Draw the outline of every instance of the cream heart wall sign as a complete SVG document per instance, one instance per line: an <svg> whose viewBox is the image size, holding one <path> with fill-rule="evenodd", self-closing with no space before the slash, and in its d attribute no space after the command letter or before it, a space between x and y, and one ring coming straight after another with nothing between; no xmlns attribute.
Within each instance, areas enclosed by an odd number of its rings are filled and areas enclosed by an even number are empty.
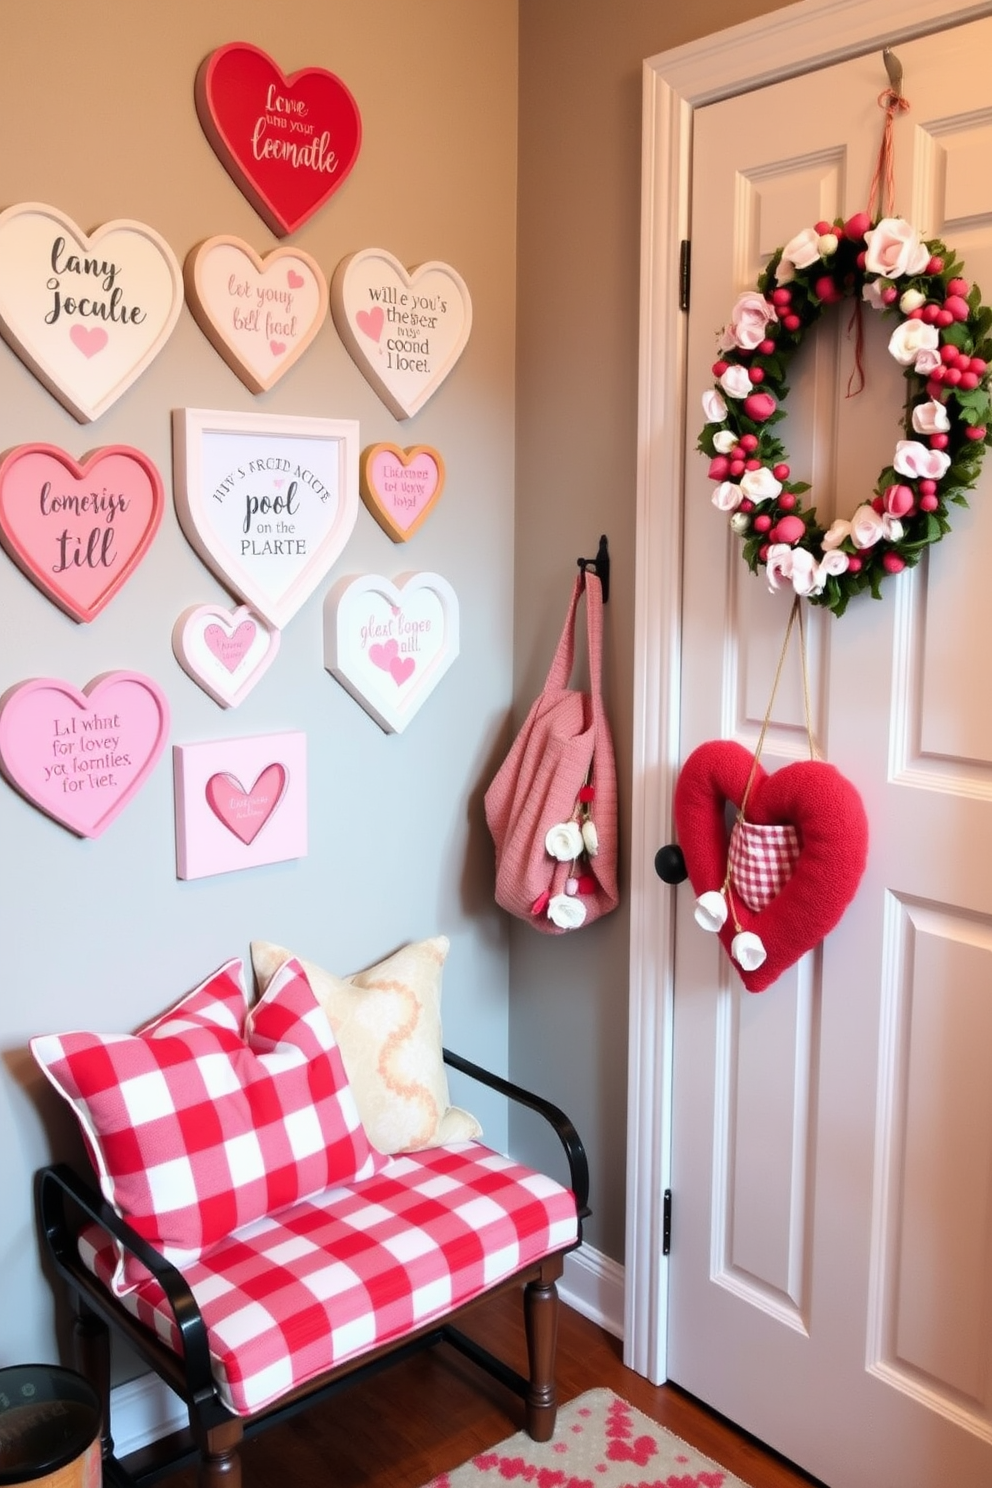
<svg viewBox="0 0 992 1488"><path fill-rule="evenodd" d="M433 509L442 494L445 477L444 461L438 451L430 446L422 445L402 449L394 444L379 443L363 452L360 470L360 489L363 501L373 517L394 542L407 541L419 528Z"/></svg>
<svg viewBox="0 0 992 1488"><path fill-rule="evenodd" d="M192 546L223 583L272 626L282 629L317 587L345 547L358 516L358 421L184 409L173 412L175 500L180 523Z"/></svg>
<svg viewBox="0 0 992 1488"><path fill-rule="evenodd" d="M187 256L184 270L188 305L201 329L230 367L255 394L269 390L294 364L316 337L328 310L328 286L317 261L300 250L280 246L262 257L247 243L233 236L214 236L201 244Z"/></svg>
<svg viewBox="0 0 992 1488"><path fill-rule="evenodd" d="M280 646L280 633L245 605L230 610L218 605L205 604L188 608L177 620L172 633L173 651L181 667L211 698L224 708L237 707L260 680L275 659Z"/></svg>
<svg viewBox="0 0 992 1488"><path fill-rule="evenodd" d="M154 229L136 221L114 220L87 234L57 208L38 203L22 203L0 212L0 333L35 375L80 422L91 422L104 413L136 380L165 346L184 304L182 272L172 249Z"/></svg>
<svg viewBox="0 0 992 1488"><path fill-rule="evenodd" d="M147 551L160 524L164 503L163 485L157 468L142 452L125 446L109 446L96 450L80 462L56 446L37 444L15 447L0 463L0 543L33 583L74 620L90 622L127 581Z"/></svg>
<svg viewBox="0 0 992 1488"><path fill-rule="evenodd" d="M340 338L368 382L397 420L413 416L438 389L455 365L467 344L472 324L472 302L464 280L451 266L435 260L408 271L393 255L383 249L371 248L354 253L339 264L331 281L331 313Z"/></svg>
<svg viewBox="0 0 992 1488"><path fill-rule="evenodd" d="M419 572L399 576L395 583L379 575L369 574L341 580L326 597L324 613L325 667L386 732L402 732L437 686L457 656L459 648L459 605L453 587L437 573Z"/></svg>

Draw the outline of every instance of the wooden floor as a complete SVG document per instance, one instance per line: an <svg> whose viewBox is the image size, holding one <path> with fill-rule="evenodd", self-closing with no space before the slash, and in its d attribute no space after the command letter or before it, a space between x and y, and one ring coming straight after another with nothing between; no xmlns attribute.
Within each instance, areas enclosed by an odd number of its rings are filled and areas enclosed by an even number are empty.
<svg viewBox="0 0 992 1488"><path fill-rule="evenodd" d="M522 1428L522 1402L457 1353L443 1344L342 1392L333 1399L247 1441L242 1448L243 1488L417 1488ZM562 1308L558 1345L559 1402L565 1402L591 1388L606 1386L756 1488L807 1488L816 1481L781 1460L674 1387L655 1387L623 1366L620 1342L569 1308ZM484 1304L473 1315L472 1333L520 1368L524 1367L517 1348L520 1331L519 1301L512 1296ZM190 1468L161 1479L162 1488L195 1488L196 1470Z"/></svg>

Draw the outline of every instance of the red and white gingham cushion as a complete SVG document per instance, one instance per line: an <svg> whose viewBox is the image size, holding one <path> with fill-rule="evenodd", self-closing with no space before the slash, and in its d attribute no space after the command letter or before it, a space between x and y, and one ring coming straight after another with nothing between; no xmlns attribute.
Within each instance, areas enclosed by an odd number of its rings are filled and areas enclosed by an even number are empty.
<svg viewBox="0 0 992 1488"><path fill-rule="evenodd" d="M333 1034L298 962L288 961L253 1008L247 1012L240 960L230 962L165 1016L136 1035L62 1034L32 1039L31 1050L47 1077L73 1108L85 1134L105 1198L175 1265L189 1263L236 1229L336 1183L370 1175L377 1165L362 1127ZM132 1259L117 1266L111 1286L120 1295L146 1274Z"/></svg>
<svg viewBox="0 0 992 1488"><path fill-rule="evenodd" d="M765 909L780 892L793 874L800 852L800 842L796 828L790 824L756 824L738 820L732 828L729 844L729 861L734 890L748 907L756 913Z"/></svg>
<svg viewBox="0 0 992 1488"><path fill-rule="evenodd" d="M568 1247L578 1238L575 1196L552 1180L473 1142L393 1157L370 1179L333 1190L240 1230L183 1270L206 1321L215 1379L225 1404L239 1415L253 1414L328 1369L431 1322L543 1255ZM122 1300L129 1311L177 1351L180 1341L159 1285L146 1274L146 1281ZM110 1282L115 1253L104 1232L93 1224L79 1244L83 1261L103 1282Z"/></svg>

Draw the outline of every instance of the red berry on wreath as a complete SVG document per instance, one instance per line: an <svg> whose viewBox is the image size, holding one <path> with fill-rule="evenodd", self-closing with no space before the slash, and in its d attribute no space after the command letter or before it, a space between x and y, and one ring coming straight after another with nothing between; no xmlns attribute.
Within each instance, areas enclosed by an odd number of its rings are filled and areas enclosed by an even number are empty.
<svg viewBox="0 0 992 1488"><path fill-rule="evenodd" d="M928 276L933 276L941 273L944 267L944 260L938 256L931 256L925 271Z"/></svg>
<svg viewBox="0 0 992 1488"><path fill-rule="evenodd" d="M800 317L793 313L789 313L783 319L783 325L787 331L794 332L800 329L802 323Z"/></svg>
<svg viewBox="0 0 992 1488"><path fill-rule="evenodd" d="M781 307L791 303L792 295L791 290L785 287L780 286L773 290L771 297L771 303L777 307Z"/></svg>
<svg viewBox="0 0 992 1488"><path fill-rule="evenodd" d="M984 440L986 436L986 426L967 426L964 431L965 436L969 441L978 442Z"/></svg>
<svg viewBox="0 0 992 1488"><path fill-rule="evenodd" d="M779 498L779 505L782 510L787 511L792 511L796 503L796 497L791 493L785 492Z"/></svg>
<svg viewBox="0 0 992 1488"><path fill-rule="evenodd" d="M987 369L987 363L982 359L978 357L973 357L969 359L969 370L975 373L981 378Z"/></svg>
<svg viewBox="0 0 992 1488"><path fill-rule="evenodd" d="M970 287L967 281L956 277L949 281L947 287L947 292L948 296L955 296L966 297L970 291Z"/></svg>
<svg viewBox="0 0 992 1488"><path fill-rule="evenodd" d="M752 384L759 384L763 382L765 377L765 373L763 369L759 367L752 367L748 369L748 374Z"/></svg>
<svg viewBox="0 0 992 1488"><path fill-rule="evenodd" d="M710 480L721 481L726 479L729 473L730 467L730 462L725 455L717 455L711 459L708 473Z"/></svg>
<svg viewBox="0 0 992 1488"><path fill-rule="evenodd" d="M747 433L742 435L739 441L741 448L745 451L749 453L757 449L759 442L757 436L751 433Z"/></svg>
<svg viewBox="0 0 992 1488"><path fill-rule="evenodd" d="M943 433L937 433L930 436L930 445L932 449L942 450L946 449L949 442L947 435Z"/></svg>
<svg viewBox="0 0 992 1488"><path fill-rule="evenodd" d="M939 501L936 495L930 494L921 496L919 504L921 511L929 513L935 511L939 505Z"/></svg>
<svg viewBox="0 0 992 1488"><path fill-rule="evenodd" d="M919 481L918 488L921 495L930 495L936 492L936 483L933 479L924 478Z"/></svg>
<svg viewBox="0 0 992 1488"><path fill-rule="evenodd" d="M771 339L764 339L757 346L757 352L762 355L769 356L773 354L775 350L775 342Z"/></svg>
<svg viewBox="0 0 992 1488"><path fill-rule="evenodd" d="M944 310L950 313L956 321L967 321L970 312L967 302L959 293L946 297L944 304Z"/></svg>
<svg viewBox="0 0 992 1488"><path fill-rule="evenodd" d="M980 380L977 374L970 371L962 371L959 386L966 391L971 391L977 388Z"/></svg>
<svg viewBox="0 0 992 1488"><path fill-rule="evenodd" d="M756 422L763 422L772 416L776 410L777 404L775 399L769 394L764 392L750 394L744 401L743 407L745 416Z"/></svg>
<svg viewBox="0 0 992 1488"><path fill-rule="evenodd" d="M772 525L772 519L766 514L762 514L754 518L753 526L755 531L762 534L769 532Z"/></svg>
<svg viewBox="0 0 992 1488"><path fill-rule="evenodd" d="M778 463L773 468L773 474L777 480L785 482L789 477L790 473L790 466L785 463Z"/></svg>
<svg viewBox="0 0 992 1488"><path fill-rule="evenodd" d="M896 552L889 551L883 554L882 559L882 566L889 574L895 574L903 571L906 565L904 559Z"/></svg>
<svg viewBox="0 0 992 1488"><path fill-rule="evenodd" d="M805 534L806 529L805 524L799 516L789 515L780 519L771 534L774 541L786 543L791 545L800 540Z"/></svg>
<svg viewBox="0 0 992 1488"><path fill-rule="evenodd" d="M856 555L849 557L848 571L852 573L859 573L863 566L861 558Z"/></svg>
<svg viewBox="0 0 992 1488"><path fill-rule="evenodd" d="M950 310L945 307L939 311L934 323L940 328L945 329L954 322L954 317Z"/></svg>
<svg viewBox="0 0 992 1488"><path fill-rule="evenodd" d="M745 461L739 458L731 460L728 472L730 478L736 480L744 473L745 467Z"/></svg>
<svg viewBox="0 0 992 1488"><path fill-rule="evenodd" d="M843 230L845 236L853 241L864 239L865 235L872 227L872 221L867 212L860 212L852 216L845 222Z"/></svg>

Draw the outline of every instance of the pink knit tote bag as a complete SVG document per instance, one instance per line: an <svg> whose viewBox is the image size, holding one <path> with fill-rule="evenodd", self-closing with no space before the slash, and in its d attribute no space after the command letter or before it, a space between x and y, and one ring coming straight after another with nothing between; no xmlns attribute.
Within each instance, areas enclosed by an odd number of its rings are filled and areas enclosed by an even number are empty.
<svg viewBox="0 0 992 1488"><path fill-rule="evenodd" d="M617 907L617 794L614 749L601 697L602 643L602 591L599 577L587 570L576 578L564 628L545 684L485 796L486 819L496 847L496 902L543 933L560 934L591 922ZM574 661L576 612L584 588L585 592L591 692L586 693L568 688ZM559 859L548 850L548 833L557 826L567 830L557 835L559 845L574 842L576 853Z"/></svg>

